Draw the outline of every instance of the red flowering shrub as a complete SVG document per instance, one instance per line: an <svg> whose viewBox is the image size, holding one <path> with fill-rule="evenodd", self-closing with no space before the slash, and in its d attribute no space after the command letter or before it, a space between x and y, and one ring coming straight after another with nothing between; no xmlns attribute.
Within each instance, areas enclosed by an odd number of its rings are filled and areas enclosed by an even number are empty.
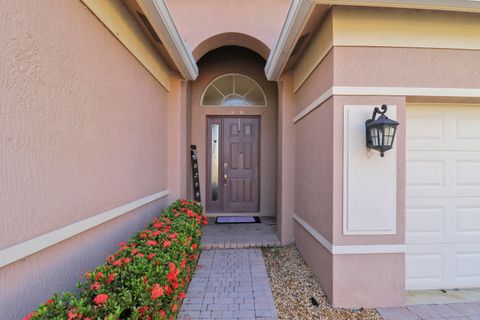
<svg viewBox="0 0 480 320"><path fill-rule="evenodd" d="M85 320L104 319L112 320L117 319L171 319L175 317L189 283L198 258L202 224L206 224L206 217L202 215L202 206L194 201L178 200L169 207L144 230L139 232L127 242L120 243L117 252L108 257L105 263L97 267L94 271L85 274L85 280L79 284L80 292L76 295L69 293L59 295L55 294L35 311L24 317L24 320L51 319Z"/></svg>

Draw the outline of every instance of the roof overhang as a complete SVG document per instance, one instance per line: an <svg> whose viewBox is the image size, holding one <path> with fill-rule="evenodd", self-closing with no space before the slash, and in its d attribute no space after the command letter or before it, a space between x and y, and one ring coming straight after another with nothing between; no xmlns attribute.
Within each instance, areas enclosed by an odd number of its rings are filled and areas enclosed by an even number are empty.
<svg viewBox="0 0 480 320"><path fill-rule="evenodd" d="M293 0L291 5L284 25L277 42L271 52L268 58L265 69L265 73L268 80L274 81L278 80L286 66L290 56L303 30L306 25L315 5L332 6L353 6L376 7L393 8L416 9L480 13L480 1L466 0L363 0Z"/></svg>
<svg viewBox="0 0 480 320"><path fill-rule="evenodd" d="M315 0L293 0L290 6L285 23L275 46L271 51L266 63L265 69L265 73L268 80L278 80L302 31L315 5Z"/></svg>
<svg viewBox="0 0 480 320"><path fill-rule="evenodd" d="M137 0L137 1L143 12L149 20L165 47L168 53L177 67L182 77L188 80L195 80L198 75L198 68L191 51L181 37L173 21L172 17L164 0Z"/></svg>

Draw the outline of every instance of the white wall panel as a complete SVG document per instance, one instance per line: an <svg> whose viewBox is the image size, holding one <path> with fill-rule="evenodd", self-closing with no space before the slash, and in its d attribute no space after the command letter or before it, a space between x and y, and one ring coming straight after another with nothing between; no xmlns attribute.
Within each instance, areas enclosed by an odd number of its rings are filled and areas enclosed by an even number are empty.
<svg viewBox="0 0 480 320"><path fill-rule="evenodd" d="M396 234L396 181L397 173L396 142L391 150L386 152L384 158L380 157L379 152L366 148L365 121L371 118L374 108L380 106L368 105L345 105L344 110L344 155L343 216L343 231L345 235L362 234ZM396 120L396 106L388 106L387 116Z"/></svg>

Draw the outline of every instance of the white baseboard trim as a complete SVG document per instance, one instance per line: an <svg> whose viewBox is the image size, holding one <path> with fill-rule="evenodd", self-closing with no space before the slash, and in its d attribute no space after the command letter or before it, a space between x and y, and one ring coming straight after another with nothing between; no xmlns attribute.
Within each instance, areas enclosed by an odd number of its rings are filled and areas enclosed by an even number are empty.
<svg viewBox="0 0 480 320"><path fill-rule="evenodd" d="M316 240L327 250L332 254L375 254L398 253L405 253L405 245L401 244L370 245L334 245L317 231L310 225L296 214L293 212L293 219L302 227Z"/></svg>
<svg viewBox="0 0 480 320"><path fill-rule="evenodd" d="M362 87L340 86L332 86L318 97L309 105L296 115L293 119L293 123L296 123L309 114L332 96L346 96L350 95L355 96L396 96L419 97L441 97L464 98L480 98L480 89L472 88L439 88L417 87Z"/></svg>
<svg viewBox="0 0 480 320"><path fill-rule="evenodd" d="M121 206L71 224L40 236L0 250L0 268L19 260L79 234L125 214L154 201L169 195L169 190L164 190Z"/></svg>

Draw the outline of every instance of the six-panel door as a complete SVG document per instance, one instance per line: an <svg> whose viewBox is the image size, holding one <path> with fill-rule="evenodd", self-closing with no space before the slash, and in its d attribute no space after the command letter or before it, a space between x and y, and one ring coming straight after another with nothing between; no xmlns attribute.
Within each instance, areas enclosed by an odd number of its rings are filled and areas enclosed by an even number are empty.
<svg viewBox="0 0 480 320"><path fill-rule="evenodd" d="M207 168L207 211L212 212L259 212L259 144L260 126L258 117L210 117L208 121L207 147L208 151Z"/></svg>

